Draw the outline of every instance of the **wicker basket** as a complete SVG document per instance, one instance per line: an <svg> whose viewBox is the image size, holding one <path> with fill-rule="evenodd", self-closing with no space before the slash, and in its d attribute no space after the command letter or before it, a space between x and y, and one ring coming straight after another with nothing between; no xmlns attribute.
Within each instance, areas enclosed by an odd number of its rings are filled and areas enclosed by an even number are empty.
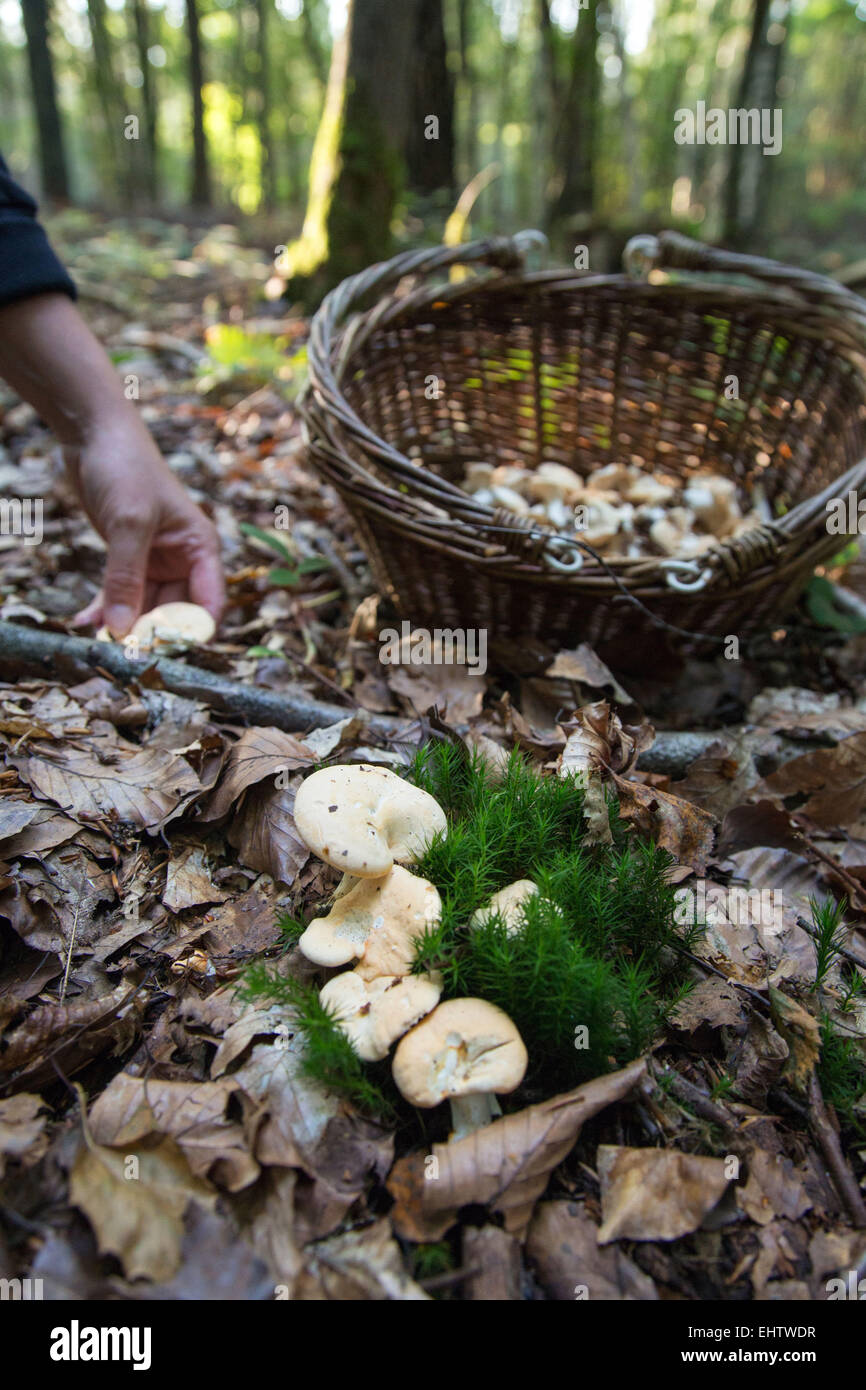
<svg viewBox="0 0 866 1390"><path fill-rule="evenodd" d="M626 250L624 275L525 270L525 253L544 238L530 233L399 256L345 281L325 299L313 322L309 347L310 382L300 407L310 457L340 493L353 517L381 588L415 626L488 629L488 639L570 646L588 640L606 657L634 670L658 658L663 625L718 638L772 626L790 610L818 564L845 544L827 529L827 500L866 488L866 302L829 279L766 260L714 250L672 233L634 239ZM684 476L706 467L731 476L747 491L758 478L776 519L693 559L595 558L578 540L478 504L458 487L467 461L565 464L584 475L610 461L629 461ZM725 382L737 377L739 399L726 399ZM458 282L443 273L456 264L469 268Z"/></svg>

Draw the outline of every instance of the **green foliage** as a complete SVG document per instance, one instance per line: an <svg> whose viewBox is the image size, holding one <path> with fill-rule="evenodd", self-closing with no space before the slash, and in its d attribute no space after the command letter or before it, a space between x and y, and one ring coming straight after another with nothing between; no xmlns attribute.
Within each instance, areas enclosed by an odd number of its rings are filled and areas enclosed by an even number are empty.
<svg viewBox="0 0 866 1390"><path fill-rule="evenodd" d="M361 1062L346 1036L335 1024L333 1014L320 1002L318 989L280 972L262 960L248 968L239 989L239 996L248 1002L268 1002L283 1004L290 1013L290 1021L302 1037L302 1074L322 1084L351 1103L362 1113L383 1122L393 1120L393 1106L376 1081L373 1070Z"/></svg>
<svg viewBox="0 0 866 1390"><path fill-rule="evenodd" d="M854 635L866 632L866 619L846 611L839 606L835 585L825 577L815 575L810 581L805 593L806 608L813 622L819 627L829 629L847 635Z"/></svg>
<svg viewBox="0 0 866 1390"><path fill-rule="evenodd" d="M821 1017L821 1056L817 1071L824 1099L832 1104L843 1125L852 1129L859 1135L866 1135L866 1058L863 1051L863 1042L846 1036L839 1032L825 1012Z"/></svg>
<svg viewBox="0 0 866 1390"><path fill-rule="evenodd" d="M813 925L815 930L816 966L816 976L814 988L818 989L822 985L833 962L842 955L844 944L844 903L830 898L820 902L815 897L810 897L809 902Z"/></svg>
<svg viewBox="0 0 866 1390"><path fill-rule="evenodd" d="M251 523L241 522L238 527L242 533L261 542L275 552L284 563L271 569L268 577L271 584L280 587L296 587L305 575L317 573L331 567L326 557L312 556L297 562L291 547L272 531L268 531ZM258 655L271 655L267 649L260 649L249 654Z"/></svg>
<svg viewBox="0 0 866 1390"><path fill-rule="evenodd" d="M518 754L513 755L501 783L492 784L484 764L453 745L438 742L420 751L409 773L412 780L436 797L448 815L448 831L433 843L415 869L436 884L442 899L441 920L420 941L415 969L442 971L445 997L476 994L502 1007L521 1031L530 1054L529 1079L553 1086L574 1084L633 1057L647 1046L670 1006L682 993L681 939L674 930L675 890L665 881L670 858L654 846L628 841L614 801L609 805L613 847L584 846L583 790L578 780L538 777ZM521 877L534 880L540 893L526 904L522 929L510 936L498 915L469 932L468 919L498 891Z"/></svg>

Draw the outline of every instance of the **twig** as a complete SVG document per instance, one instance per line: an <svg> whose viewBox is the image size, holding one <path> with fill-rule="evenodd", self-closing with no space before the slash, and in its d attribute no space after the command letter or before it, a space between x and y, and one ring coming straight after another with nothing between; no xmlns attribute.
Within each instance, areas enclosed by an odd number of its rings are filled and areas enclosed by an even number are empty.
<svg viewBox="0 0 866 1390"><path fill-rule="evenodd" d="M866 968L866 955L858 955L848 948L834 941L833 949L836 954L840 955L861 968ZM796 920L798 925L814 940L820 940L819 934L813 926L805 919L799 916Z"/></svg>
<svg viewBox="0 0 866 1390"><path fill-rule="evenodd" d="M124 656L122 645L28 628L12 623L0 622L0 675L16 679L25 668L43 677L84 679L98 672L106 673L124 685L142 682L146 672L155 674L164 689L187 698L200 700L215 709L238 716L254 725L268 725L292 732L330 725L347 718L347 707L312 700L301 687L275 692L235 682L213 672L168 658L131 661ZM382 715L373 715L358 707L356 711L368 735L388 743L409 739L413 721Z"/></svg>
<svg viewBox="0 0 866 1390"><path fill-rule="evenodd" d="M816 1072L814 1068L809 1078L808 1093L810 1122L841 1197L856 1228L866 1228L866 1207L859 1187L842 1151L838 1135L829 1118Z"/></svg>

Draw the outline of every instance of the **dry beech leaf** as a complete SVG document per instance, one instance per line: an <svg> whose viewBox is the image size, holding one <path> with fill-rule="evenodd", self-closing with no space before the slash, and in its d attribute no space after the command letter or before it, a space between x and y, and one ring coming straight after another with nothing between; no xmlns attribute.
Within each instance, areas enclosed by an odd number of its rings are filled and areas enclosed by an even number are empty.
<svg viewBox="0 0 866 1390"><path fill-rule="evenodd" d="M620 815L632 824L642 836L653 839L660 847L669 851L679 863L689 865L700 873L704 871L714 846L716 819L707 811L672 794L647 785L626 780L614 773L612 779L619 799Z"/></svg>
<svg viewBox="0 0 866 1390"><path fill-rule="evenodd" d="M294 805L296 792L301 780L299 776L283 788L264 783L251 789L244 798L241 809L233 816L227 832L229 841L237 851L239 860L245 866L270 875L275 881L290 886L309 858L310 852L298 834L294 822Z"/></svg>
<svg viewBox="0 0 866 1390"><path fill-rule="evenodd" d="M432 1146L432 1154L414 1153L396 1163L386 1183L396 1203L390 1215L398 1234L415 1241L437 1240L454 1223L459 1207L472 1203L486 1204L504 1217L505 1230L523 1236L536 1201L544 1190L551 1172L571 1150L585 1121L609 1105L626 1098L645 1073L645 1062L641 1058L621 1070L598 1078L574 1090L505 1117L460 1140ZM430 1158L437 1160L430 1178Z"/></svg>
<svg viewBox="0 0 866 1390"><path fill-rule="evenodd" d="M95 1232L100 1252L118 1256L129 1279L147 1278L159 1283L172 1278L180 1267L184 1231L183 1214L191 1199L211 1208L214 1199L209 1187L193 1175L183 1154L173 1140L166 1138L154 1145L124 1146L120 1151L97 1144L88 1131L86 1119L82 1119L84 1136L70 1176L69 1201L84 1212Z"/></svg>
<svg viewBox="0 0 866 1390"><path fill-rule="evenodd" d="M0 801L0 840L5 840L17 835L33 821L39 809L38 804L32 801L14 800L3 797Z"/></svg>
<svg viewBox="0 0 866 1390"><path fill-rule="evenodd" d="M170 860L166 872L166 884L162 899L163 904L172 912L178 912L190 907L208 903L222 902L227 894L213 883L207 864L207 856L203 845L188 846Z"/></svg>
<svg viewBox="0 0 866 1390"><path fill-rule="evenodd" d="M258 1177L260 1168L250 1153L242 1125L226 1118L226 1110L230 1099L240 1088L230 1079L214 1082L185 1082L138 1078L122 1072L115 1076L93 1105L90 1120L92 1134L97 1143L109 1145L133 1144L149 1135L167 1135L174 1139L184 1154L193 1173L200 1178L210 1177L217 1184L234 1192L246 1187Z"/></svg>
<svg viewBox="0 0 866 1390"><path fill-rule="evenodd" d="M406 1273L398 1244L393 1238L388 1219L382 1218L371 1225L334 1236L305 1248L305 1265L296 1282L293 1297L295 1301L429 1301L429 1296Z"/></svg>
<svg viewBox="0 0 866 1390"><path fill-rule="evenodd" d="M281 772L285 773L311 767L316 760L311 750L303 743L289 734L273 727L254 727L245 730L230 751L225 770L200 819L207 821L218 819L227 813L247 788L268 778L274 778Z"/></svg>
<svg viewBox="0 0 866 1390"><path fill-rule="evenodd" d="M598 1245L598 1228L582 1204L568 1201L554 1200L539 1203L532 1221L526 1243L526 1255L535 1267L538 1279L550 1296L557 1300L572 1301L576 1298L601 1299L612 1301L651 1301L659 1299L653 1282L619 1248L603 1249Z"/></svg>
<svg viewBox="0 0 866 1390"><path fill-rule="evenodd" d="M566 743L558 762L559 776L578 775L585 780L592 772L603 776L626 773L634 764L640 752L652 743L653 731L650 725L624 726L619 716L606 701L599 701L576 710L570 720L560 725L566 736Z"/></svg>
<svg viewBox="0 0 866 1390"><path fill-rule="evenodd" d="M818 1020L794 1000L770 985L769 996L774 1025L788 1047L789 1053L782 1074L800 1089L805 1089L814 1068L820 1058L821 1044L821 1032Z"/></svg>
<svg viewBox="0 0 866 1390"><path fill-rule="evenodd" d="M726 1026L737 1028L743 1019L743 1009L735 988L716 977L700 980L677 1005L670 1015L670 1024L678 1030L690 1033L704 1025L714 1028Z"/></svg>
<svg viewBox="0 0 866 1390"><path fill-rule="evenodd" d="M118 745L105 754L70 746L54 754L10 759L22 777L39 796L55 803L62 810L84 821L94 821L107 816L149 831L158 830L184 803L202 789L199 778L186 760L173 752L151 748L126 751Z"/></svg>
<svg viewBox="0 0 866 1390"><path fill-rule="evenodd" d="M48 1140L44 1132L48 1116L39 1112L45 1108L40 1096L28 1093L22 1093L0 1101L0 1179L4 1174L6 1161L10 1159L31 1164L41 1158L47 1148Z"/></svg>
<svg viewBox="0 0 866 1390"><path fill-rule="evenodd" d="M603 1221L598 1233L599 1245L619 1239L646 1240L672 1240L696 1230L724 1193L729 1181L724 1160L691 1155L670 1149L636 1149L602 1144L598 1149L597 1166L601 1187Z"/></svg>
<svg viewBox="0 0 866 1390"><path fill-rule="evenodd" d="M143 1003L135 989L122 983L98 1000L78 1000L68 1004L48 1004L37 1006L7 1038L7 1045L0 1055L0 1073L8 1075L16 1072L15 1084L41 1085L43 1078L53 1081L57 1074L51 1064L52 1058L67 1072L76 1070L92 1057L112 1045L118 1048L130 1045L135 1035Z"/></svg>
<svg viewBox="0 0 866 1390"><path fill-rule="evenodd" d="M847 737L833 748L816 750L789 761L766 779L766 788L782 797L805 794L808 798L797 812L822 828L845 827L853 837L866 838L866 731Z"/></svg>
<svg viewBox="0 0 866 1390"><path fill-rule="evenodd" d="M795 1220L812 1208L812 1202L807 1193L802 1176L788 1157L758 1149L749 1155L749 1174L747 1182L737 1188L738 1205L756 1224L765 1225L778 1217Z"/></svg>

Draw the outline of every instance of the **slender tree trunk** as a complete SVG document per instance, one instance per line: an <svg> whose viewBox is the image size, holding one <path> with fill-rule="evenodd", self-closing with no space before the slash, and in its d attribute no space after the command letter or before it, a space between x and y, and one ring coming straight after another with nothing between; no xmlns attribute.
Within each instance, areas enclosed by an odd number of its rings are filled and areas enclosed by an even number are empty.
<svg viewBox="0 0 866 1390"><path fill-rule="evenodd" d="M322 47L314 21L313 10L309 0L303 0L301 19L305 47L312 67L318 81L324 90L327 85L329 76L327 59Z"/></svg>
<svg viewBox="0 0 866 1390"><path fill-rule="evenodd" d="M779 156L764 156L762 145L736 143L730 145L725 207L724 238L733 248L744 248L751 244L761 223L766 205L773 162ZM737 109L774 110L784 48L790 26L790 13L786 8L783 42L771 43L767 34L774 19L772 0L754 0L750 39L737 98Z"/></svg>
<svg viewBox="0 0 866 1390"><path fill-rule="evenodd" d="M205 207L211 204L211 186L206 137L204 127L204 107L202 91L204 79L198 7L195 0L186 0L186 9L189 51L189 78L192 112L193 160L191 191L192 205Z"/></svg>
<svg viewBox="0 0 866 1390"><path fill-rule="evenodd" d="M53 62L49 44L49 12L47 0L21 0L23 20L25 30L33 106L36 118L42 191L45 197L65 201L69 196L69 182L62 126L57 100Z"/></svg>
<svg viewBox="0 0 866 1390"><path fill-rule="evenodd" d="M478 160L477 147L479 116L478 87L470 56L473 29L472 22L472 8L473 0L458 0L458 24L460 55L460 75L465 94L466 112L466 154L467 174L470 179L478 172Z"/></svg>
<svg viewBox="0 0 866 1390"><path fill-rule="evenodd" d="M268 211L274 207L276 199L276 172L274 162L274 145L272 134L271 90L268 45L268 25L271 0L256 0L257 26L256 40L259 63L259 100L257 116L261 149L261 174L264 206Z"/></svg>
<svg viewBox="0 0 866 1390"><path fill-rule="evenodd" d="M594 204L594 174L597 119L600 91L599 69L596 57L598 0L589 0L586 9L581 9L572 41L570 69L566 88L561 96L559 118L554 128L553 143L555 173L547 215L548 226L578 213L591 216Z"/></svg>
<svg viewBox="0 0 866 1390"><path fill-rule="evenodd" d="M142 74L141 96L143 116L144 140L143 183L150 202L155 204L158 194L158 176L159 156L157 123L158 119L158 107L154 72L148 56L150 45L150 26L146 0L132 0L132 15L138 64Z"/></svg>
<svg viewBox="0 0 866 1390"><path fill-rule="evenodd" d="M418 0L412 58L412 102L406 140L406 163L409 188L427 194L442 189L454 192L454 80L449 66L442 0Z"/></svg>
<svg viewBox="0 0 866 1390"><path fill-rule="evenodd" d="M289 294L311 300L347 276L388 255L392 245L391 220L404 175L404 150L411 103L411 49L415 26L416 0L350 0L346 32L334 45L327 94L312 157L307 211L301 237L288 251Z"/></svg>

